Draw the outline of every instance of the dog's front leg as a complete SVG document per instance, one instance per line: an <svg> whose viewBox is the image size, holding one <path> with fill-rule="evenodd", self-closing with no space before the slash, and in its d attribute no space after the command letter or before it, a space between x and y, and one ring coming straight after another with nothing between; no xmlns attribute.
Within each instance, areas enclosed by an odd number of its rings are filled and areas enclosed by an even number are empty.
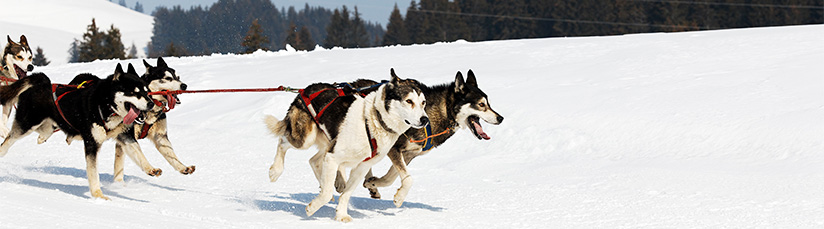
<svg viewBox="0 0 824 229"><path fill-rule="evenodd" d="M176 170L182 174L187 175L193 173L195 170L195 166L185 166L177 157L173 149L170 141L167 134L166 129L166 123L165 119L161 119L163 120L158 120L150 130L150 138L158 151L160 152L170 165L172 165Z"/></svg>
<svg viewBox="0 0 824 229"><path fill-rule="evenodd" d="M393 168L401 179L401 185L398 189L394 197L394 203L397 207L401 207L408 193L411 188L413 182L412 178L408 173L407 166L408 162L403 159L405 154L399 153L395 154L389 154L390 158L393 165L389 172L391 172ZM390 179L394 182L394 177Z"/></svg>
<svg viewBox="0 0 824 229"><path fill-rule="evenodd" d="M330 152L325 154L322 158L321 185L321 190L318 196L314 199L307 205L306 210L307 216L311 216L321 207L325 204L329 202L333 195L334 191L334 184L337 171L340 163L336 160L335 155Z"/></svg>
<svg viewBox="0 0 824 229"><path fill-rule="evenodd" d="M89 184L90 193L93 198L99 198L107 200L111 199L103 195L97 169L97 156L102 140L99 142L97 141L98 137L97 136L93 137L87 136L84 139L85 154L86 162L86 167L87 177ZM103 130L104 135L105 137L105 130ZM103 127L98 127L101 129Z"/></svg>
<svg viewBox="0 0 824 229"><path fill-rule="evenodd" d="M363 182L364 177L371 167L378 162L381 158L377 157L360 163L351 170L350 174L349 179L346 183L346 187L343 191L338 200L338 204L336 210L336 215L335 220L343 222L351 222L352 220L351 216L348 213L348 207L350 198L355 189L356 189L357 185Z"/></svg>
<svg viewBox="0 0 824 229"><path fill-rule="evenodd" d="M11 103L7 104L3 104L3 107L2 116L0 116L0 137L5 138L8 136L10 130L7 126L9 118L11 113L12 105Z"/></svg>
<svg viewBox="0 0 824 229"><path fill-rule="evenodd" d="M116 152L118 149L122 151L127 155L148 175L153 176L158 176L162 175L162 170L158 168L155 168L149 163L136 140L134 139L133 132L127 131L117 136L116 147ZM114 178L117 180L117 177Z"/></svg>

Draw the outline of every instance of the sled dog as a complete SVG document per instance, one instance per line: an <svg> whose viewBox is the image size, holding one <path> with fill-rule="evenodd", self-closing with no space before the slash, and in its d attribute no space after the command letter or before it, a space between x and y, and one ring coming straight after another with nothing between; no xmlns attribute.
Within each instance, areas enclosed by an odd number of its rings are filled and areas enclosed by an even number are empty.
<svg viewBox="0 0 824 229"><path fill-rule="evenodd" d="M131 139L141 139L146 138L150 139L160 153L175 170L185 175L192 174L195 170L195 166L186 166L177 158L167 134L167 124L166 113L169 109L173 109L180 101L176 95L152 95L155 105L151 110L145 112L145 122L141 124L136 124L132 126L127 126L127 130L119 135L116 139L114 175L114 181L119 182L123 181L124 152L147 174L151 176L159 176L163 173L161 169L152 167L147 160L138 144L130 144ZM169 67L161 56L157 61L157 66L152 66L144 60L143 63L146 68L146 73L140 77L146 83L150 92L183 90L187 89L187 85L181 81L175 70Z"/></svg>
<svg viewBox="0 0 824 229"><path fill-rule="evenodd" d="M97 171L97 154L102 143L106 140L122 134L133 124L143 122L145 113L154 106L147 93L148 89L146 85L137 74L133 66L129 64L128 71L124 72L122 66L118 64L113 74L104 79L90 74L79 74L67 85L51 84L50 80L45 74L37 73L19 80L9 86L0 88L0 103L7 105L9 100L18 97L17 112L9 135L0 146L0 157L4 156L15 142L33 131L40 133L38 140L41 144L52 134L56 125L67 135L67 142L74 140L82 140L84 144L87 176L91 197L109 200L103 193L100 187L99 175ZM137 144L134 138L124 138L117 139L127 144Z"/></svg>
<svg viewBox="0 0 824 229"><path fill-rule="evenodd" d="M7 35L7 43L4 49L2 60L2 71L0 71L0 75L9 79L16 80L25 77L27 72L31 72L34 67L33 62L33 53L27 41L26 35L21 35L19 42L15 42ZM11 84L11 81L5 80L0 80L1 85L6 85Z"/></svg>
<svg viewBox="0 0 824 229"><path fill-rule="evenodd" d="M470 69L465 82L462 75L459 71L454 82L430 87L422 84L418 85L427 99L427 104L425 110L429 117L431 123L426 128L410 129L400 136L388 153L392 166L386 174L379 178L373 177L371 169L367 175L363 186L369 189L371 197L377 199L381 197L377 188L391 185L397 177L401 177L401 186L397 191L394 197L394 202L397 207L401 206L412 185L412 179L408 171L407 166L415 157L423 155L442 144L454 134L457 129L469 128L474 136L480 140L489 140L490 138L483 130L479 120L496 125L500 124L504 118L492 109L486 95L478 86L474 73Z"/></svg>
<svg viewBox="0 0 824 229"><path fill-rule="evenodd" d="M0 65L2 65L2 70L0 70L0 86L5 86L11 84L15 81L26 76L27 72L32 71L34 67L32 63L33 59L33 54L25 36L26 35L21 35L19 42L14 42L7 34L7 43L5 47ZM3 106L3 112L0 116L0 138L5 138L8 134L9 130L7 126L8 120L13 106ZM15 104L17 101L11 101L11 104Z"/></svg>
<svg viewBox="0 0 824 229"><path fill-rule="evenodd" d="M292 148L305 149L313 145L318 146L319 151L310 161L313 170L320 183L321 189L320 194L306 206L306 213L310 216L333 197L336 175L341 168L352 168L346 188L339 198L335 219L339 221L348 222L352 220L348 213L349 198L354 190L354 185L363 183L363 178L371 167L383 158L400 135L410 128L421 128L430 122L424 110L426 101L422 92L412 80L402 80L396 76L393 69L391 82L379 86L377 90L364 96L353 95L332 85L319 83L310 85L302 91L292 103L283 122L271 116L267 117L265 122L270 130L279 140L276 159L270 170L270 177L274 182L283 170L283 160L286 150Z"/></svg>

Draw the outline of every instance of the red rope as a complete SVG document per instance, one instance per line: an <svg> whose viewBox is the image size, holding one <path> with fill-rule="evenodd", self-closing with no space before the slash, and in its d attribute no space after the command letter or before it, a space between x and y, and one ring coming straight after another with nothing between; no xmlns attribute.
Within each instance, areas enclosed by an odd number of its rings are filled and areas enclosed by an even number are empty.
<svg viewBox="0 0 824 229"><path fill-rule="evenodd" d="M193 93L211 93L234 92L259 92L282 91L287 91L294 92L298 89L289 88L289 87L280 86L276 88L261 88L239 89L221 89L199 90L185 90L167 91L149 92L148 95L171 95Z"/></svg>

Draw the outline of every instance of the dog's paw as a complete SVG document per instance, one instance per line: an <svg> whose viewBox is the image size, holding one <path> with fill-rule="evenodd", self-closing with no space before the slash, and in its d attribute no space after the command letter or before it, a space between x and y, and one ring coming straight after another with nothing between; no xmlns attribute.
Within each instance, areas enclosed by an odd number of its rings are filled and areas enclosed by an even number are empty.
<svg viewBox="0 0 824 229"><path fill-rule="evenodd" d="M336 179L335 184L336 191L339 193L343 193L346 187L346 182L342 179Z"/></svg>
<svg viewBox="0 0 824 229"><path fill-rule="evenodd" d="M353 220L352 217L347 214L342 214L340 215L336 215L335 220L338 221L342 222L347 223L351 222Z"/></svg>
<svg viewBox="0 0 824 229"><path fill-rule="evenodd" d="M5 125L1 125L3 126L0 126L0 138L4 138L4 139L9 136L8 135L10 131Z"/></svg>
<svg viewBox="0 0 824 229"><path fill-rule="evenodd" d="M162 170L158 168L155 168L150 171L146 173L148 174L146 175L152 176L156 176L154 177L162 175Z"/></svg>
<svg viewBox="0 0 824 229"><path fill-rule="evenodd" d="M188 167L187 167L179 172L182 173L180 174L187 175L192 174L195 170L195 166L193 165Z"/></svg>
<svg viewBox="0 0 824 229"><path fill-rule="evenodd" d="M102 194L102 190L96 190L91 192L91 196L94 198L97 198L105 200L111 200L111 199Z"/></svg>
<svg viewBox="0 0 824 229"><path fill-rule="evenodd" d="M38 142L38 144L42 144L46 142L49 139L45 137L41 135L42 136L38 136L37 144Z"/></svg>
<svg viewBox="0 0 824 229"><path fill-rule="evenodd" d="M269 173L269 177L271 182L276 182L283 171L283 167L277 167L274 163L271 167L270 165Z"/></svg>
<svg viewBox="0 0 824 229"><path fill-rule="evenodd" d="M312 216L323 204L319 204L315 202L314 200L308 204L306 208L306 213L308 217Z"/></svg>
<svg viewBox="0 0 824 229"><path fill-rule="evenodd" d="M381 199L381 195L378 190L379 189L373 188L369 188L370 197L374 199Z"/></svg>

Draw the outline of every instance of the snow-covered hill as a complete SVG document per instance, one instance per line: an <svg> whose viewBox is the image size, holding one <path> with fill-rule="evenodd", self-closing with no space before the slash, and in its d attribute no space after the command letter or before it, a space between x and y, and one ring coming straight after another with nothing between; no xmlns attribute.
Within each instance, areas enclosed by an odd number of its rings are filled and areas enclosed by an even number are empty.
<svg viewBox="0 0 824 229"><path fill-rule="evenodd" d="M427 84L450 83L457 71L474 70L493 107L507 119L499 126L484 125L492 140L480 142L463 129L445 144L410 164L415 183L403 207L395 208L391 199L372 200L365 189L355 191L349 212L356 220L346 226L362 228L620 228L704 227L715 228L767 227L772 228L824 228L824 41L824 25L662 34L646 34L605 37L534 39L471 43L461 42L370 49L262 52L246 55L223 55L166 59L193 89L272 87L280 85L301 87L313 82L349 81L358 78L387 79L390 67L403 77L416 78ZM59 133L44 145L37 145L34 135L19 141L0 162L0 227L19 228L111 228L315 228L341 226L333 219L335 202L308 218L303 210L319 189L306 160L315 152L293 150L286 156L286 170L277 183L268 183L267 172L275 153L275 139L266 132L261 118L268 113L282 118L295 94L277 93L181 94L182 104L169 114L171 139L182 162L198 166L194 175L177 175L147 140L140 143L151 164L164 170L162 177L145 176L133 163L127 162L125 184L111 183L114 145L107 141L99 157L103 190L113 201L89 200L81 143L67 146ZM138 60L75 64L38 68L57 82L66 82L80 72L109 75L117 63L141 64ZM390 198L399 184L382 190L384 198ZM388 167L388 159L374 169L382 174Z"/></svg>
<svg viewBox="0 0 824 229"><path fill-rule="evenodd" d="M74 39L82 40L82 35L91 23L92 18L96 19L97 26L102 30L108 30L112 24L120 30L124 47L129 48L133 44L137 47L139 56L145 56L144 50L152 35L153 21L152 17L123 7L106 0L28 0L24 1L6 0L0 0L0 7L2 11L0 15L0 33L3 37L1 44L6 45L5 35L9 35L16 42L21 35L26 35L32 48L41 47L49 60L55 65L61 65L68 62L68 51Z"/></svg>

